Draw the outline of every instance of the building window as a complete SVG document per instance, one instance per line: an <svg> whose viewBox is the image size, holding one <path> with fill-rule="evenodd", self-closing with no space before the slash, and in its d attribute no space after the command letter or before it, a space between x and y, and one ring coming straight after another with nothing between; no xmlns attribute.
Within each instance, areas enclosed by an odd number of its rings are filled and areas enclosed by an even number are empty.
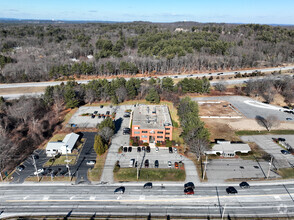
<svg viewBox="0 0 294 220"><path fill-rule="evenodd" d="M148 132L151 134L155 134L155 131L151 130L153 131Z"/></svg>
<svg viewBox="0 0 294 220"><path fill-rule="evenodd" d="M158 131L157 134L163 134L163 132L162 131Z"/></svg>
<svg viewBox="0 0 294 220"><path fill-rule="evenodd" d="M163 136L157 136L157 138L163 138Z"/></svg>
<svg viewBox="0 0 294 220"><path fill-rule="evenodd" d="M147 138L149 136L145 135L140 136L143 138Z"/></svg>
<svg viewBox="0 0 294 220"><path fill-rule="evenodd" d="M169 140L169 137L165 137L166 140Z"/></svg>
<svg viewBox="0 0 294 220"><path fill-rule="evenodd" d="M135 131L134 134L140 134L140 131Z"/></svg>
<svg viewBox="0 0 294 220"><path fill-rule="evenodd" d="M149 133L146 131L142 131L142 133Z"/></svg>
<svg viewBox="0 0 294 220"><path fill-rule="evenodd" d="M170 128L165 128L165 130L170 130Z"/></svg>
<svg viewBox="0 0 294 220"><path fill-rule="evenodd" d="M134 129L140 129L140 127L134 127Z"/></svg>
<svg viewBox="0 0 294 220"><path fill-rule="evenodd" d="M166 135L170 135L170 133L166 133Z"/></svg>

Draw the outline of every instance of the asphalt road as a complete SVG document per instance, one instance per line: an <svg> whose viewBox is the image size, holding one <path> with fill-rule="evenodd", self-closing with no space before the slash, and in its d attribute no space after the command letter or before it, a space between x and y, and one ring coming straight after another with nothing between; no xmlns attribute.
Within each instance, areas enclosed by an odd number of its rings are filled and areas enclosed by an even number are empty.
<svg viewBox="0 0 294 220"><path fill-rule="evenodd" d="M107 216L152 216L189 217L194 217L198 216L205 217L234 217L294 217L294 184L282 185L263 185L253 186L249 189L242 189L237 186L238 194L227 194L225 190L227 186L196 186L195 195L184 195L183 190L183 185L165 185L164 190L158 185L154 185L153 189L143 189L143 184L125 185L126 189L125 194L120 195L112 193L117 186L113 185L87 185L79 186L49 185L43 186L33 185L31 186L19 185L8 186L4 185L0 186L0 218L4 218L10 216L57 215L70 217L77 216L88 216L93 217L102 215Z"/></svg>
<svg viewBox="0 0 294 220"><path fill-rule="evenodd" d="M32 87L38 87L51 86L60 85L61 83L65 83L68 81L52 81L48 82L36 82L22 83L0 84L0 89L3 88L11 88ZM156 76L156 77L161 79L165 77L168 77L181 79L189 77L195 78L196 77L201 77L206 76L204 77L217 76L223 76L234 75L236 71L231 71L229 72L224 72L208 73L190 74L164 75ZM2 96L6 99L14 99L18 98L23 95L30 96L38 96L42 94L44 94L40 92L39 93L35 93L7 94L3 94ZM284 70L290 70L294 68L294 66L288 66L286 67L267 68L263 69L255 69L262 72L270 72ZM247 81L247 79L235 79L233 80L227 80L227 84L238 84L243 83ZM247 73L251 73L255 71L256 70L243 70L241 71L237 71L242 74ZM75 82L83 84L87 84L90 80L78 80ZM150 78L144 77L137 77L140 78L148 79ZM211 82L212 85L218 82ZM126 78L124 79L128 80L131 78ZM108 79L109 81L113 79Z"/></svg>

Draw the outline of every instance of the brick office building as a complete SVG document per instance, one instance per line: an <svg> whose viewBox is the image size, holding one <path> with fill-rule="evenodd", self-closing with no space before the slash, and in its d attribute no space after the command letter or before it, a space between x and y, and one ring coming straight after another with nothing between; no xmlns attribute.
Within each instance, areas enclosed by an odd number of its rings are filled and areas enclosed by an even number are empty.
<svg viewBox="0 0 294 220"><path fill-rule="evenodd" d="M139 105L135 107L132 116L132 130L131 137L137 137L141 141L145 143L161 143L167 140L172 140L172 123L168 107L163 105Z"/></svg>

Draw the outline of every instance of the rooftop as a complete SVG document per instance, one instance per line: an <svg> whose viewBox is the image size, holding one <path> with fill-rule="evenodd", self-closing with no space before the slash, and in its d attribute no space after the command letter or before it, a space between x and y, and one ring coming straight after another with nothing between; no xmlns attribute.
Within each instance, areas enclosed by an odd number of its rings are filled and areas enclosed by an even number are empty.
<svg viewBox="0 0 294 220"><path fill-rule="evenodd" d="M141 129L164 129L166 125L167 126L172 126L172 123L168 108L167 106L163 105L139 105L137 106L136 106L133 112L133 125L139 125Z"/></svg>
<svg viewBox="0 0 294 220"><path fill-rule="evenodd" d="M62 142L49 142L46 147L46 150L56 149L60 149L64 146L66 147L71 151L73 148L75 144L79 137L79 135L74 133L71 133L66 135Z"/></svg>
<svg viewBox="0 0 294 220"><path fill-rule="evenodd" d="M215 144L212 149L212 151L219 151L226 152L226 153L239 151L242 152L251 151L251 149L248 144L242 143L238 143L222 142L224 143Z"/></svg>

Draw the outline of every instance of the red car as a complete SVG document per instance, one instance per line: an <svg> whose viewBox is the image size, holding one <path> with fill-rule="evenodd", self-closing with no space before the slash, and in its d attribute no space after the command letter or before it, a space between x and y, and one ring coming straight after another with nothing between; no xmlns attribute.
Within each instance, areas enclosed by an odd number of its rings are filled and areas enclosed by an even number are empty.
<svg viewBox="0 0 294 220"><path fill-rule="evenodd" d="M194 195L194 190L191 188L187 188L189 189L184 189L184 194L187 195Z"/></svg>
<svg viewBox="0 0 294 220"><path fill-rule="evenodd" d="M175 168L178 169L178 162L175 162Z"/></svg>

